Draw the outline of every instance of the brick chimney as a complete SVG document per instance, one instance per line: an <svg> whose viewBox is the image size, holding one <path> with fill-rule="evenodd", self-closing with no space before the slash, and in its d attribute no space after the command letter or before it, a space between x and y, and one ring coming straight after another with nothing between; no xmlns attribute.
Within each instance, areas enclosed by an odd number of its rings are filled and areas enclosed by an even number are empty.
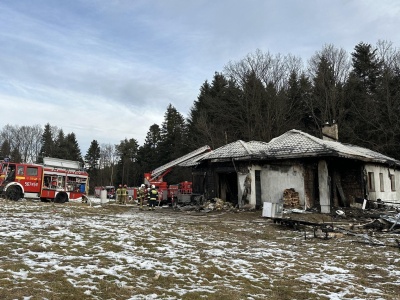
<svg viewBox="0 0 400 300"><path fill-rule="evenodd" d="M336 122L334 120L332 124L332 125L327 122L323 125L322 130L322 139L325 140L334 141L338 141L338 126Z"/></svg>

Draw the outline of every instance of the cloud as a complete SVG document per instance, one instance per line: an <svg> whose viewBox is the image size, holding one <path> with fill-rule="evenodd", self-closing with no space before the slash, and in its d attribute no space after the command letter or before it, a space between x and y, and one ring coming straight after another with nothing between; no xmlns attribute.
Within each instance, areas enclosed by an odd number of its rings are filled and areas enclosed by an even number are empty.
<svg viewBox="0 0 400 300"><path fill-rule="evenodd" d="M220 72L229 61L239 60L258 49L275 54L291 54L302 57L304 62L328 43L351 52L356 44L362 41L374 44L380 39L392 41L396 47L400 42L398 34L400 5L397 1L326 0L294 1L231 0L227 1L200 0L196 1L173 0L165 1L141 0L130 1L124 0L87 0L24 2L5 0L0 3L0 27L0 104L14 107L25 122L44 125L49 122L67 132L74 131L83 151L92 139L96 139L100 143L116 143L125 138L134 138L142 143L151 124L161 124L169 102L183 115L187 115L205 80L211 80L215 71ZM8 123L18 125L13 118L0 119L0 127Z"/></svg>

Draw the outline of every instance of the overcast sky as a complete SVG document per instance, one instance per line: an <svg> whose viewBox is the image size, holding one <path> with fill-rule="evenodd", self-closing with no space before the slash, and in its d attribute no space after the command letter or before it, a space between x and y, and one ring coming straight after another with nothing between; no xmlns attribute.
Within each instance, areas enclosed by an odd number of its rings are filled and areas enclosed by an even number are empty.
<svg viewBox="0 0 400 300"><path fill-rule="evenodd" d="M346 50L350 53L360 41L374 45L380 40L391 41L397 49L400 45L400 0L334 0L275 0L92 0L0 0L0 103L1 107L0 130L5 125L44 125L48 123L63 129L65 134L74 132L84 156L92 140L97 140L101 144L117 144L124 139L134 138L142 145L150 126L155 123L161 125L169 102L186 117L205 80L212 80L215 71L220 72L229 61L236 61L257 50L274 54L291 54L302 57L304 63L327 43Z"/></svg>

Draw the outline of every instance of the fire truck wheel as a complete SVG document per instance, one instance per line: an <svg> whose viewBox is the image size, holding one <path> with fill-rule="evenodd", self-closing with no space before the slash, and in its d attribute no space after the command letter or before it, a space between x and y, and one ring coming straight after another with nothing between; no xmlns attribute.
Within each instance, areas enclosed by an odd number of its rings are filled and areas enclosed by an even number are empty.
<svg viewBox="0 0 400 300"><path fill-rule="evenodd" d="M54 200L55 203L63 203L68 202L68 194L64 192L59 192L56 196Z"/></svg>
<svg viewBox="0 0 400 300"><path fill-rule="evenodd" d="M19 200L22 196L22 194L21 189L17 186L11 186L7 189L6 194L6 198L11 200L15 201Z"/></svg>

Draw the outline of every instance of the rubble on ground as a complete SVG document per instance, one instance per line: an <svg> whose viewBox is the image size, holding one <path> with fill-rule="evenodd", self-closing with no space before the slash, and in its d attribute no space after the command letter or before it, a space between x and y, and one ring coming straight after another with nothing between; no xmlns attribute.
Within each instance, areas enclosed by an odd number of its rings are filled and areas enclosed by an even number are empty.
<svg viewBox="0 0 400 300"><path fill-rule="evenodd" d="M230 202L224 200L219 198L214 198L212 199L207 201L202 205L190 205L178 206L177 208L182 211L197 211L205 213L212 212L217 212L221 211L228 212L253 211L255 210L255 209L253 205L246 204L239 208L238 205L235 205Z"/></svg>
<svg viewBox="0 0 400 300"><path fill-rule="evenodd" d="M397 209L384 209L386 208L364 210L357 208L342 208L334 210L331 214L323 214L312 210L290 209L284 209L283 217L278 219L296 221L305 224L341 224L350 226L352 228L359 228L372 229L384 231L390 231L396 228L400 228L400 214Z"/></svg>
<svg viewBox="0 0 400 300"><path fill-rule="evenodd" d="M345 236L349 236L353 237L359 242L377 246L391 246L400 248L400 241L394 237L400 233L400 213L398 208L392 207L386 207L371 209L365 209L350 207L346 208L341 208L333 209L331 214L323 214L312 210L290 209L284 209L282 218L273 218L274 222L287 225L297 230L304 230L306 236L306 231L312 229L314 238L328 239L335 238L341 238Z"/></svg>

